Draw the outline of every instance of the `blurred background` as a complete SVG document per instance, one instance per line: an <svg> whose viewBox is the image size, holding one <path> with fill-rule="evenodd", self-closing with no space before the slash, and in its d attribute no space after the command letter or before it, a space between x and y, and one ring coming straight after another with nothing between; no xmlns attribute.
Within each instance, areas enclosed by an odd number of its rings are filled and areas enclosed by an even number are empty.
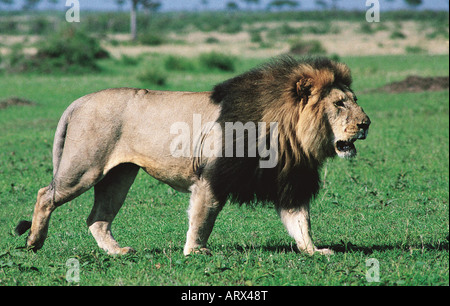
<svg viewBox="0 0 450 306"><path fill-rule="evenodd" d="M324 54L332 56L375 55L386 55L412 53L448 54L448 14L449 6L448 1L434 0L399 0L371 1L379 4L380 22L367 22L365 13L373 7L366 6L366 1L318 0L314 1L246 0L221 1L217 0L113 0L107 1L93 0L69 1L61 0L0 0L0 55L3 59L0 69L8 71L39 70L50 70L56 65L65 69L69 66L95 66L94 60L111 56L115 58L132 57L151 52L186 56L190 57L207 52L217 52L237 56L266 58L286 53L297 55ZM60 53L75 53L67 48L80 48L85 53L90 50L93 54L60 59L65 55ZM74 16L72 11L79 2L79 22L67 23L66 14Z"/></svg>
<svg viewBox="0 0 450 306"><path fill-rule="evenodd" d="M328 8L332 9L355 10L365 10L365 1L357 0L313 0L309 1L305 0L301 1L297 0L292 1L266 0L179 0L140 1L139 2L145 6L151 3L157 4L159 10L164 11L180 11L219 10L234 9L251 10L290 9L294 8L304 10L319 10ZM406 1L400 0L380 1L382 10L403 10L411 8L417 9L444 10L448 10L448 1L442 0L412 0ZM2 0L3 5L2 9L15 10L28 9L51 10L64 10L65 6L66 0ZM83 10L105 10L109 11L130 9L132 5L133 0L79 0Z"/></svg>

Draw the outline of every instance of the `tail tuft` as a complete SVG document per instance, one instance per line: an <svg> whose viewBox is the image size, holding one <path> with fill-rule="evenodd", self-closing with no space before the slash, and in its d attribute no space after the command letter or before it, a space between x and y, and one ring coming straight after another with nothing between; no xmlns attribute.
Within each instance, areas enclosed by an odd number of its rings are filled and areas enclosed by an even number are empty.
<svg viewBox="0 0 450 306"><path fill-rule="evenodd" d="M29 229L31 228L32 223L31 221L21 220L16 227L15 230L16 235L19 236L23 234Z"/></svg>

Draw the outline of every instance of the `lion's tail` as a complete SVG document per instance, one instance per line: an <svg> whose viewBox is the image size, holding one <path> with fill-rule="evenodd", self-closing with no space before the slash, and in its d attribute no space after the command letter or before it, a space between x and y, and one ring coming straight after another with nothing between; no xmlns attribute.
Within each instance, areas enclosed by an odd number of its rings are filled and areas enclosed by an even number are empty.
<svg viewBox="0 0 450 306"><path fill-rule="evenodd" d="M16 227L15 230L16 235L20 236L20 235L24 234L27 230L31 228L32 223L31 221L21 220Z"/></svg>
<svg viewBox="0 0 450 306"><path fill-rule="evenodd" d="M57 126L54 139L53 146L53 177L55 177L58 170L63 152L65 141L67 129L71 115L72 115L73 111L76 107L77 104L76 101L70 105L65 111L61 117Z"/></svg>
<svg viewBox="0 0 450 306"><path fill-rule="evenodd" d="M54 179L60 164L65 142L66 134L68 125L73 111L79 104L74 102L70 105L63 114L60 119L56 129L53 146L53 177ZM15 229L15 234L19 236L25 233L29 229L31 228L32 223L31 221L21 220L18 224Z"/></svg>

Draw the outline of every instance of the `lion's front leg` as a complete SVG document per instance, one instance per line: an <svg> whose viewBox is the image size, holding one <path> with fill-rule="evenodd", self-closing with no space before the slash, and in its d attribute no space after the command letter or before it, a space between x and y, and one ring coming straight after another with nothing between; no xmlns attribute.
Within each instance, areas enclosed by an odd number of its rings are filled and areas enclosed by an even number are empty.
<svg viewBox="0 0 450 306"><path fill-rule="evenodd" d="M317 252L323 254L331 254L334 252L332 250L324 248L325 249L320 249L316 248L312 240L310 233L310 224L309 209L309 205L303 205L302 207L293 209L286 209L282 208L278 210L280 217L288 232L295 240L297 244L298 249L302 252L312 255Z"/></svg>
<svg viewBox="0 0 450 306"><path fill-rule="evenodd" d="M216 219L224 204L216 200L211 190L208 182L202 179L191 187L192 194L191 195L190 204L188 213L189 217L189 229L187 233L187 240L184 249L184 255L188 255L191 253L201 251L210 252L206 248L206 244L214 225Z"/></svg>

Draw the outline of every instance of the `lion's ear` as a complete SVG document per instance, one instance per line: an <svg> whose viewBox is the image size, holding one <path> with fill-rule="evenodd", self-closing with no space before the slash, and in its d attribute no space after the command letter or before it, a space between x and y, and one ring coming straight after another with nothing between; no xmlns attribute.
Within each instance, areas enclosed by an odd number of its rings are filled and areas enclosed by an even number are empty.
<svg viewBox="0 0 450 306"><path fill-rule="evenodd" d="M311 78L302 78L296 83L297 89L296 87L297 93L302 104L306 104L308 101L308 99L311 94L311 89L313 85L313 82Z"/></svg>

